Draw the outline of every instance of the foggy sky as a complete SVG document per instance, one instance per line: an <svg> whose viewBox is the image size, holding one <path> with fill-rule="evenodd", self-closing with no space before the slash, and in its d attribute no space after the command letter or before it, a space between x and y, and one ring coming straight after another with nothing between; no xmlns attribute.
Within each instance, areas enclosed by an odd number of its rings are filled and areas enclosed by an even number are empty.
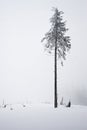
<svg viewBox="0 0 87 130"><path fill-rule="evenodd" d="M58 96L73 100L74 104L75 102L79 103L80 93L84 101L87 97L85 96L87 93L87 62L86 58L87 54L87 41L86 37L87 31L87 1L85 0L47 0L17 0L13 1L9 0L0 0L0 103L3 99L7 102L20 101L53 101L53 94L54 76L53 78L54 70L54 59L53 55L49 55L48 53L44 51L44 47L41 41L42 37L43 38L45 33L50 30L50 24L49 19L53 14L52 7L56 7L64 12L64 20L67 20L66 26L69 28L68 34L71 38L71 43L72 47L64 62L64 66L62 68L58 60ZM83 93L85 90L85 95Z"/></svg>

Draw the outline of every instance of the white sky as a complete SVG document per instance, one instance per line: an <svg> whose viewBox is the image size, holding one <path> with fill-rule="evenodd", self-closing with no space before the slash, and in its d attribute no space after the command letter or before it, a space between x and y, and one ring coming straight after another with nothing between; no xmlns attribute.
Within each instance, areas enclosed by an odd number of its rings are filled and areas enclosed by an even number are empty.
<svg viewBox="0 0 87 130"><path fill-rule="evenodd" d="M36 101L34 100L41 101L53 101L53 89L54 85L53 81L54 67L53 60L54 57L44 52L44 47L41 41L44 35L50 28L49 20L53 13L52 10L51 12L52 7L56 7L64 12L64 20L67 20L67 26L69 29L68 34L70 34L72 47L69 54L67 55L67 59L64 63L64 67L58 66L59 70L58 71L58 85L59 95L67 97L72 99L79 91L84 90L87 92L87 62L86 58L87 54L87 41L86 37L87 31L87 1L85 0L30 0L14 0L16 1L8 0L0 0L0 101L2 102L3 98L6 102L21 101Z"/></svg>

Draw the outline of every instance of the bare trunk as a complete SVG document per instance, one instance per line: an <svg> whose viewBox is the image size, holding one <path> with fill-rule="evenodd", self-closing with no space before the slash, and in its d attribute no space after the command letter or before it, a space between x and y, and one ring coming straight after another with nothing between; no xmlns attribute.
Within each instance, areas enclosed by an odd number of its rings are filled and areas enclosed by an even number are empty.
<svg viewBox="0 0 87 130"><path fill-rule="evenodd" d="M55 69L54 74L54 108L57 108L58 104L57 103L57 40L55 43L55 49L54 62L54 71Z"/></svg>

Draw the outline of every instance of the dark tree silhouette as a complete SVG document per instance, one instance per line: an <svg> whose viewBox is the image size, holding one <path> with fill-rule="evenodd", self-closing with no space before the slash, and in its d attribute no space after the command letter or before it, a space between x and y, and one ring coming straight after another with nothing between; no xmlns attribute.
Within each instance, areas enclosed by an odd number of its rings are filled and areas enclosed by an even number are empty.
<svg viewBox="0 0 87 130"><path fill-rule="evenodd" d="M58 10L57 8L53 8L54 14L50 20L51 24L51 26L50 30L46 33L44 38L43 38L41 42L44 42L42 41L46 40L45 47L48 51L48 52L52 53L50 52L54 52L54 107L56 108L58 105L57 99L58 101L57 92L57 59L61 59L61 65L63 65L63 58L64 60L66 59L66 55L67 51L71 48L70 39L70 37L65 35L66 31L67 33L68 28L65 27L66 23L67 22L63 22L63 20L62 16L63 12Z"/></svg>

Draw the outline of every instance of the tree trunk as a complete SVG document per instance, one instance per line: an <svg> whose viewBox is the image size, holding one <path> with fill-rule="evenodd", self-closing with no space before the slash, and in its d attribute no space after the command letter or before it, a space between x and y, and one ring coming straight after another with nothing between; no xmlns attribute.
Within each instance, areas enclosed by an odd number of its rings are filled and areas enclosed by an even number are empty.
<svg viewBox="0 0 87 130"><path fill-rule="evenodd" d="M55 43L55 49L54 62L54 108L57 108L57 104L58 106L57 101L57 40Z"/></svg>

